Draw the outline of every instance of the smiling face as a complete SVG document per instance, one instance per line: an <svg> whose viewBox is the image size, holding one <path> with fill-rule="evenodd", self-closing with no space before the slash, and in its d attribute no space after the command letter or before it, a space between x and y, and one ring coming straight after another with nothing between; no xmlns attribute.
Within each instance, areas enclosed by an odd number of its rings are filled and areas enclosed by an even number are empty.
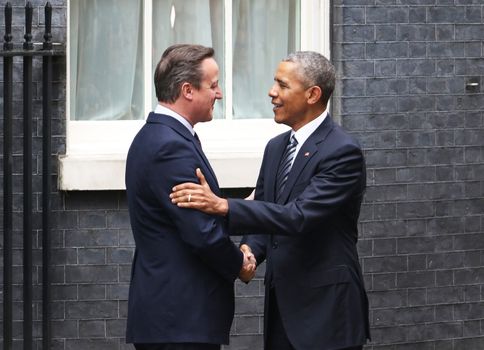
<svg viewBox="0 0 484 350"><path fill-rule="evenodd" d="M310 106L308 103L309 93L307 88L301 78L301 73L299 72L297 63L284 61L279 64L274 77L274 83L269 91L269 95L272 100L275 122L287 125L296 131L302 126L314 118L309 114L310 110Z"/></svg>
<svg viewBox="0 0 484 350"><path fill-rule="evenodd" d="M196 113L195 118L196 118L195 122L205 122L213 119L214 105L217 99L222 99L222 93L218 84L219 82L219 69L216 61L212 58L208 58L202 61L200 69L203 74L199 89L193 89L193 100Z"/></svg>

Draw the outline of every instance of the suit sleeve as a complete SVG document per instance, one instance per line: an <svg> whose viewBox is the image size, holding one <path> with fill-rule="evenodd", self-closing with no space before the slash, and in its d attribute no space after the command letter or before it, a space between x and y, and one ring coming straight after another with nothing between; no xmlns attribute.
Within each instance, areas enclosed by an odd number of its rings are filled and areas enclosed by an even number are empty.
<svg viewBox="0 0 484 350"><path fill-rule="evenodd" d="M171 203L169 195L173 186L186 181L197 182L195 170L199 166L206 175L208 171L196 155L193 145L188 142L172 141L165 144L158 152L153 163L153 168L144 170L152 172L148 175L150 191L157 202L158 206L168 213L174 226L173 231L180 235L182 240L189 248L195 254L215 271L228 280L232 282L238 277L243 261L243 255L240 250L230 239L224 219L219 217L211 216L195 210L182 209Z"/></svg>
<svg viewBox="0 0 484 350"><path fill-rule="evenodd" d="M320 160L317 170L304 189L296 199L284 205L260 201L246 201L235 199L229 199L229 227L240 234L248 234L253 230L263 230L270 234L287 235L298 235L312 231L325 223L344 205L349 201L359 197L364 189L364 160L360 147L348 144L341 147L331 154L328 158Z"/></svg>
<svg viewBox="0 0 484 350"><path fill-rule="evenodd" d="M266 256L266 250L269 238L269 235L265 234L250 234L244 236L241 241L241 244L247 244L251 248L252 252L256 258L257 264L261 264L265 260ZM262 201L264 197L264 176L262 170L267 161L267 148L264 153L263 159L256 186L254 201ZM237 233L237 226L233 230ZM261 233L258 227L258 233ZM248 202L254 202L252 201L245 201Z"/></svg>

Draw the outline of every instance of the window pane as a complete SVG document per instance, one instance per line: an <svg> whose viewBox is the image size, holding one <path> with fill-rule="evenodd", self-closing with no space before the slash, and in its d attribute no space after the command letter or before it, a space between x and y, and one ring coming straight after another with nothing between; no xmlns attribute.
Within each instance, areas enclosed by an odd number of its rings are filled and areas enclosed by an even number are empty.
<svg viewBox="0 0 484 350"><path fill-rule="evenodd" d="M70 118L74 120L108 120L143 119L143 85L142 74L143 70L142 29L142 1L126 0L107 0L99 1L71 0L70 5L70 73L71 77L70 94Z"/></svg>
<svg viewBox="0 0 484 350"><path fill-rule="evenodd" d="M299 0L233 0L233 104L234 118L272 118L273 114L268 91L273 81L273 75L281 59L299 48Z"/></svg>
<svg viewBox="0 0 484 350"><path fill-rule="evenodd" d="M198 44L215 48L215 58L219 66L220 72L220 86L224 86L223 43L224 38L223 19L223 0L153 0L153 49L152 54L153 72L162 54L166 48L173 44L180 44L185 43ZM215 105L214 118L221 118L223 114L223 106L220 100ZM155 92L153 92L153 99L155 105L156 103Z"/></svg>

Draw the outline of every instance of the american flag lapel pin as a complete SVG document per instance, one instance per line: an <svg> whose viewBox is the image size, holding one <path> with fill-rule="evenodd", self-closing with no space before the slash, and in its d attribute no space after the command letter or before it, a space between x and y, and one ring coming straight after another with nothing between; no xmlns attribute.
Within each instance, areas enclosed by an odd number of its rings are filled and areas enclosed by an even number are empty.
<svg viewBox="0 0 484 350"><path fill-rule="evenodd" d="M308 157L310 154L310 152L305 152L304 155L306 157Z"/></svg>

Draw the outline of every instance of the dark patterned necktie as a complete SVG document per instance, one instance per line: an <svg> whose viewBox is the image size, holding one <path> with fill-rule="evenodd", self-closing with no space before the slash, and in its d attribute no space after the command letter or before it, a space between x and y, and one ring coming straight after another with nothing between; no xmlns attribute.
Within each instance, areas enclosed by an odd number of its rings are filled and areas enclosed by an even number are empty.
<svg viewBox="0 0 484 350"><path fill-rule="evenodd" d="M196 132L194 133L194 137L200 146L201 148L201 142Z"/></svg>
<svg viewBox="0 0 484 350"><path fill-rule="evenodd" d="M277 186L276 201L278 201L284 189L289 173L291 169L293 160L295 156L296 147L298 143L294 135L290 139L289 143L287 145L285 150L277 173L276 182Z"/></svg>

